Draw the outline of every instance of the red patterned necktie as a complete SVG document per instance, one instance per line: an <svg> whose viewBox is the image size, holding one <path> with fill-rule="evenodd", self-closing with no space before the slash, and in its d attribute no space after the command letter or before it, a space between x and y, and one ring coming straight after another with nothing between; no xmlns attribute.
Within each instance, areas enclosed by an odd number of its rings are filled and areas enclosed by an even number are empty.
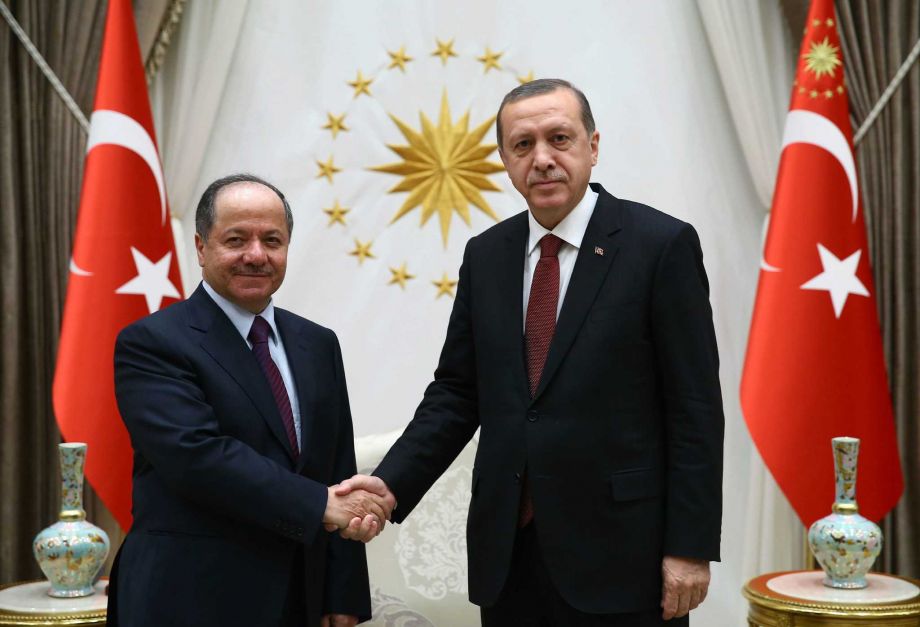
<svg viewBox="0 0 920 627"><path fill-rule="evenodd" d="M555 331L559 296L560 276L558 253L563 243L560 238L552 234L547 234L540 241L540 257L533 274L526 316L525 339L529 388L531 397L535 396L546 361L550 344ZM519 527L525 527L533 518L533 506L528 483L525 477L522 493L519 514Z"/></svg>
<svg viewBox="0 0 920 627"><path fill-rule="evenodd" d="M248 338L252 345L252 350L269 384L291 446L293 459L297 461L299 454L299 449L290 400L280 371L271 356L268 344L268 339L271 328L268 322L260 316L256 316L249 333Z"/></svg>

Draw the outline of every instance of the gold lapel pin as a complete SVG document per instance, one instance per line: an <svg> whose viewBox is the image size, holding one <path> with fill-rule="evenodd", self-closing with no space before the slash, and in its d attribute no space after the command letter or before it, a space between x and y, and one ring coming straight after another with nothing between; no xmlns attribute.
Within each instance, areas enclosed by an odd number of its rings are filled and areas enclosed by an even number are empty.
<svg viewBox="0 0 920 627"><path fill-rule="evenodd" d="M604 249L598 246L595 246L594 251L595 254L599 256L604 256Z"/></svg>

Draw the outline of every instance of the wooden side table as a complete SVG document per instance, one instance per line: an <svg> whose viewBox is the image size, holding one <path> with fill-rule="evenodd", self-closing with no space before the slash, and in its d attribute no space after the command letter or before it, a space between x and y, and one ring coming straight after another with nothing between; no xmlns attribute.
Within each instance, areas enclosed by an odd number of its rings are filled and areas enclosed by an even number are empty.
<svg viewBox="0 0 920 627"><path fill-rule="evenodd" d="M743 593L749 602L748 626L756 627L920 627L920 582L906 578L872 573L868 575L869 586L862 590L840 590L823 586L823 570L768 573L750 580L743 588Z"/></svg>
<svg viewBox="0 0 920 627"><path fill-rule="evenodd" d="M107 597L105 593L105 587L108 582L108 578L102 578L95 586L96 593L91 596L71 599L53 598L47 595L50 585L46 580L8 584L0 587L0 626L60 626L79 627L100 626L106 624Z"/></svg>

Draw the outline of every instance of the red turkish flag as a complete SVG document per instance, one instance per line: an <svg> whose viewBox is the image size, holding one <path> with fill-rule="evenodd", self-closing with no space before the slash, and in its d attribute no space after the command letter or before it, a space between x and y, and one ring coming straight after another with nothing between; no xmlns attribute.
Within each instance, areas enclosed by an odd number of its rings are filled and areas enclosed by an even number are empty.
<svg viewBox="0 0 920 627"><path fill-rule="evenodd" d="M741 386L741 404L750 433L771 472L805 526L830 513L835 494L831 437L851 436L860 438L857 499L862 514L876 522L894 507L904 488L881 340L863 211L859 197L842 55L832 0L813 0L809 13L785 133Z"/></svg>
<svg viewBox="0 0 920 627"><path fill-rule="evenodd" d="M77 225L53 389L53 401L58 424L65 440L88 443L85 473L90 483L122 527L127 530L131 522L132 447L118 412L114 394L113 369L114 340L124 326L181 298L181 282L145 80L130 0L109 0L94 110L92 116Z"/></svg>

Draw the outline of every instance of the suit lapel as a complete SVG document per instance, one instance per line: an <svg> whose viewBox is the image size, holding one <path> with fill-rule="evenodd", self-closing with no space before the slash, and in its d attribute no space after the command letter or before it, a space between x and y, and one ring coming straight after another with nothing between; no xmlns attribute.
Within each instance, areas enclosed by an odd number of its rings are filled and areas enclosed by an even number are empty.
<svg viewBox="0 0 920 627"><path fill-rule="evenodd" d="M319 441L326 441L316 433L323 426L314 420L312 409L316 391L315 386L318 378L315 369L317 367L315 355L319 354L308 337L301 333L294 317L286 311L275 308L275 318L295 384L299 409L301 427L300 432L300 455L297 465L297 471L301 472L310 460L310 452L317 450L312 444Z"/></svg>
<svg viewBox="0 0 920 627"><path fill-rule="evenodd" d="M501 335L511 339L513 350L520 358L513 360L515 371L512 378L520 383L518 392L526 399L529 395L526 366L526 356L524 343L523 304L523 285L524 265L528 233L529 233L527 213L523 212L511 219L515 222L507 235L503 252L504 258L492 266L497 274L501 303Z"/></svg>
<svg viewBox="0 0 920 627"><path fill-rule="evenodd" d="M243 390L251 400L269 429L292 457L292 451L278 409L267 380L246 342L226 316L200 285L189 299L191 307L191 318L190 325L205 333L200 345L234 380Z"/></svg>
<svg viewBox="0 0 920 627"><path fill-rule="evenodd" d="M594 188L600 195L582 241L570 281L564 299L540 382L532 402L537 400L550 382L576 337L617 254L619 247L615 240L615 235L620 229L619 205L617 200L598 185Z"/></svg>

